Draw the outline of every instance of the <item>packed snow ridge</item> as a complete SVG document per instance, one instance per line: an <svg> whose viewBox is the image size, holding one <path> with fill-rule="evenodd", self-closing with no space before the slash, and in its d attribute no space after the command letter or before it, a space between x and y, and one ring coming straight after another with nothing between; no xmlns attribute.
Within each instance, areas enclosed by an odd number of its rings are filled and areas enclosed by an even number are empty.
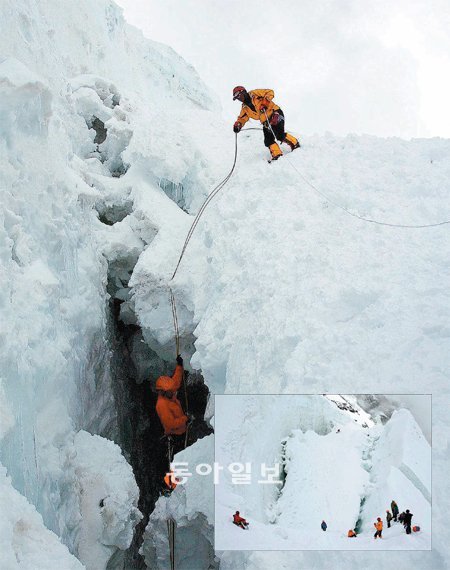
<svg viewBox="0 0 450 570"><path fill-rule="evenodd" d="M139 328L140 339L153 358L139 361L141 379L159 362L171 367L175 350L168 284L193 217L210 190L225 177L233 161L234 139L230 125L221 118L217 100L188 64L168 47L146 39L127 24L112 1L3 0L0 11L4 32L0 38L0 157L2 182L0 244L2 330L0 336L1 497L5 507L0 538L2 556L10 568L120 568L139 519L137 476L130 467L122 436L129 411L117 394L112 367L110 313L111 295L119 302L121 323ZM302 136L303 149L268 166L259 131L239 134L237 167L232 179L203 215L172 285L177 304L182 346L189 370L200 371L214 393L392 393L433 392L436 418L434 481L438 489L448 477L446 453L449 349L448 230L444 227L420 232L369 226L350 217L308 189L291 165L342 205L360 214L390 222L431 223L448 217L449 140L407 140L366 137ZM166 514L175 510L180 523L179 568L219 566L223 568L321 567L322 553L213 553L212 493L193 481L168 500L160 499L152 514L141 550L149 564L163 569L167 559L163 534ZM433 553L392 554L392 562L443 568L448 536L445 501L435 503ZM376 567L371 553L342 556L337 552L328 554L334 568ZM212 437L206 437L179 455L189 462L212 461ZM399 479L409 481L422 497L427 486L407 460L396 466ZM300 136L302 125L288 125ZM252 440L252 432L245 431L244 443ZM281 84L275 94L282 102Z"/></svg>

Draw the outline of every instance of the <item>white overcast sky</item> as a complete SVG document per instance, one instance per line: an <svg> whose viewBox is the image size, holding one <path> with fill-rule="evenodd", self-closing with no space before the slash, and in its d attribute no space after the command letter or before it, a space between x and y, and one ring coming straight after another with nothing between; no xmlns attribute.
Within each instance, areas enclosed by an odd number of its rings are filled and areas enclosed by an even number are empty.
<svg viewBox="0 0 450 570"><path fill-rule="evenodd" d="M450 0L166 0L116 0L130 23L140 28L147 37L169 45L195 67L202 78L221 99L224 119L233 122L239 111L239 104L230 100L233 85L244 85L247 89L272 88L275 92L275 100L285 111L288 129L299 135L329 132L337 134L366 133L380 136L423 137L437 136L450 137Z"/></svg>

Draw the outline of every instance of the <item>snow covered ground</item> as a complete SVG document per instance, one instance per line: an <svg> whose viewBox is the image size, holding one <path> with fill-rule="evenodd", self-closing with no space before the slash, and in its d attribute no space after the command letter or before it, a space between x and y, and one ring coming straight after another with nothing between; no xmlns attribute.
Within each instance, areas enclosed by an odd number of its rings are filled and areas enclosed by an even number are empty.
<svg viewBox="0 0 450 570"><path fill-rule="evenodd" d="M324 396L294 396L216 396L215 459L224 469L215 493L215 545L217 550L354 550L401 550L425 550L431 548L431 448L410 412L403 409L396 411L385 425L357 421L365 412L355 405L354 411L340 410ZM394 497L402 511L409 508L414 515L414 523L421 527L420 533L407 536L399 523L384 529L383 541L373 540L373 523L379 515L386 526L385 515ZM263 463L270 467L275 463L280 464L279 484L271 484L261 471ZM242 464L250 463L250 477L244 482L230 472L235 462ZM250 523L250 529L246 533L231 523L231 516L237 509ZM347 530L358 529L357 541L347 538ZM328 525L326 533L319 527L323 519ZM274 420L274 409L280 410L280 415ZM430 405L430 396L421 397Z"/></svg>
<svg viewBox="0 0 450 570"><path fill-rule="evenodd" d="M78 568L77 556L86 568L99 570L130 543L131 531L139 519L133 474L118 446L110 442L117 434L118 414L111 381L107 323L108 277L116 283L123 321L141 326L145 342L162 358L172 362L175 350L168 284L193 217L210 190L225 177L233 162L234 138L230 124L223 122L216 99L194 70L167 46L144 39L141 33L125 24L118 8L110 0L3 1L0 10L4 32L0 37L0 171L1 175L0 264L2 284L0 346L0 461L4 467L0 492L7 505L1 533L1 555L10 568ZM235 175L203 215L172 285L177 303L183 354L195 351L189 366L200 370L213 393L433 393L434 510L433 553L392 554L392 562L444 568L450 533L447 523L448 435L449 308L449 226L419 230L382 227L355 220L310 189L297 171L337 202L362 215L390 222L424 224L450 219L448 196L450 141L442 139L404 141L363 136L308 136L287 118L287 127L301 136L302 149L269 166L259 131L242 132L238 138L238 157ZM339 553L270 553L234 552L213 554L213 484L190 482L180 491L179 518L184 533L182 569L220 564L221 569L281 567L342 568L378 567L379 561L368 554L343 559ZM150 553L152 527L165 527L165 499L161 499L150 522L142 551ZM187 461L212 460L212 438L183 452ZM394 485L409 472L393 465L393 476L383 473L384 486ZM165 567L162 534L155 566ZM242 444L249 445L254 437L249 429Z"/></svg>

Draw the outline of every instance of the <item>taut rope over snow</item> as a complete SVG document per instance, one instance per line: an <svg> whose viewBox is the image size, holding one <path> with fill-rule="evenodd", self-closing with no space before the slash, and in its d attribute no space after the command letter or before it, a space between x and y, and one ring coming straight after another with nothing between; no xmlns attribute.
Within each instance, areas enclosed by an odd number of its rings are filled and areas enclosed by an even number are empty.
<svg viewBox="0 0 450 570"><path fill-rule="evenodd" d="M379 225L391 227L415 229L435 227L450 224L450 220L429 224L417 225L392 223L384 222L362 216L352 212L332 199L320 190L305 177L286 156L292 168L297 172L307 185L329 202L342 210L351 216L363 221ZM276 140L275 134L270 123L266 113L264 110L268 126Z"/></svg>
<svg viewBox="0 0 450 570"><path fill-rule="evenodd" d="M363 217L356 213L352 212L326 195L309 181L295 166L289 159L288 161L293 169L297 172L307 185L333 205L339 208L351 216L363 221L379 225L391 227L415 229L435 227L450 224L450 220L429 224L418 225L402 224L384 222L369 218Z"/></svg>

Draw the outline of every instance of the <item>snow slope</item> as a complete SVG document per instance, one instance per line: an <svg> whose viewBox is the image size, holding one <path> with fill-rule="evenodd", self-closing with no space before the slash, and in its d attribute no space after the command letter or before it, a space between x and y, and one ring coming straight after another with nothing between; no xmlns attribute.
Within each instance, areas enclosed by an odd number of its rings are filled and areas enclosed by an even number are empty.
<svg viewBox="0 0 450 570"><path fill-rule="evenodd" d="M355 220L311 191L291 165L336 201L361 215L389 222L418 224L450 219L446 201L450 166L447 157L449 142L438 139L408 142L397 139L382 140L371 137L303 137L304 149L269 166L261 158L267 153L260 142L261 134L253 131L240 135L237 172L205 214L191 243L175 280L181 303L193 306L197 350L194 362L210 377L215 391L248 392L264 390L327 392L352 392L356 386L377 386L377 392L423 390L423 377L430 387L445 383L449 343L444 309L449 305L446 253L449 242L448 226L422 230L381 227ZM154 243L140 258L132 282L156 276L167 279L175 265L166 246ZM153 308L142 304L150 291L140 288L135 293L143 325L151 321ZM154 266L161 259L166 259L165 267Z"/></svg>

